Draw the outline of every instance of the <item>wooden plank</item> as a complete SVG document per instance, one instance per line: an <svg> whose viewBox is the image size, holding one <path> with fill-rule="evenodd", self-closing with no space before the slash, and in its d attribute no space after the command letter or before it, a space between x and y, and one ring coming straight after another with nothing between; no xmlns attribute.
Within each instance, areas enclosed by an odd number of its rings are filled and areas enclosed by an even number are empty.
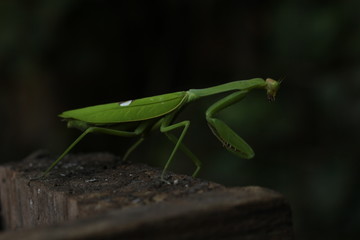
<svg viewBox="0 0 360 240"><path fill-rule="evenodd" d="M168 184L160 181L160 171L142 164L119 163L116 157L106 154L71 155L46 179L29 181L35 176L45 169L50 160L45 154L37 153L18 163L0 167L0 193L2 214L6 231L0 235L0 239L18 238L35 239L101 239L114 238L137 239L234 239L241 237L245 239L293 239L290 207L281 195L273 191L258 187L226 188L219 184L170 173L167 177ZM10 230L23 230L14 232Z"/></svg>

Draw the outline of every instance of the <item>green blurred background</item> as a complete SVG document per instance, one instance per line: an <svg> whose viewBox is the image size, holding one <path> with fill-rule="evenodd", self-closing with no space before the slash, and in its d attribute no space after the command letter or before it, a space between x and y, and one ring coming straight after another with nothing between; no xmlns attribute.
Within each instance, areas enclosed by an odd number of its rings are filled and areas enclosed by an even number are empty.
<svg viewBox="0 0 360 240"><path fill-rule="evenodd" d="M264 91L254 91L242 102L218 114L254 147L257 156L252 160L242 160L225 151L209 130L204 119L204 112L218 97L203 99L187 108L178 119L190 119L192 123L185 141L204 163L199 177L232 186L259 185L273 189L284 194L292 206L295 231L298 239L360 239L360 194L357 188L360 182L359 144L360 96L360 1L221 1L217 0L119 1L81 1L67 0L7 1L0 1L0 143L1 162L18 161L38 149L47 149L54 157L59 154L79 135L80 131L69 129L57 117L58 113L69 109L154 95L193 88L203 88L231 81L260 77L285 78L275 103L267 103ZM162 134L154 133L129 159L161 167L173 148ZM109 151L120 156L134 140L108 136L88 136L73 152ZM191 162L180 152L171 168L177 172L190 174L193 170Z"/></svg>

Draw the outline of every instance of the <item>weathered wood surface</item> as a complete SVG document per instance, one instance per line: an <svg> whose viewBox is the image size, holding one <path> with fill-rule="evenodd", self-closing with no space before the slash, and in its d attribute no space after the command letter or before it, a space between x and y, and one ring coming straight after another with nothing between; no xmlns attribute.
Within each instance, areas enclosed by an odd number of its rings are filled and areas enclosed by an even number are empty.
<svg viewBox="0 0 360 240"><path fill-rule="evenodd" d="M0 239L112 239L274 239L293 239L290 207L281 195L273 191L258 187L227 188L218 184L171 173L166 177L170 184L159 181L161 171L142 164L119 163L113 155L103 154L73 155L64 160L60 166L46 179L29 180L45 169L50 159L45 155L38 154L29 157L20 163L0 167L0 189L1 211L5 232L0 234Z"/></svg>

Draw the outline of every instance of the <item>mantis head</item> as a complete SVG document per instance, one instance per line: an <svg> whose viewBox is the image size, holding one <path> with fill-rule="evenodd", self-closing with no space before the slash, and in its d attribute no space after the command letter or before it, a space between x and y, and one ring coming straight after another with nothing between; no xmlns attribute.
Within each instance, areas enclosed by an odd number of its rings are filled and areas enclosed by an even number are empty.
<svg viewBox="0 0 360 240"><path fill-rule="evenodd" d="M266 81L266 85L267 95L269 101L275 101L275 99L276 95L281 83L281 81L277 81L270 78L268 78L264 81Z"/></svg>

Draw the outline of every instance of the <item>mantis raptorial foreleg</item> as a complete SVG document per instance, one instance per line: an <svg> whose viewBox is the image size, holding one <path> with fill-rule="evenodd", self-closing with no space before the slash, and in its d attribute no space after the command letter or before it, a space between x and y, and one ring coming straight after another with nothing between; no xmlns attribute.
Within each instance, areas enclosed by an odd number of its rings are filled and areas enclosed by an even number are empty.
<svg viewBox="0 0 360 240"><path fill-rule="evenodd" d="M251 147L239 136L226 124L222 121L213 117L217 113L227 107L243 99L249 91L239 91L234 93L233 93L211 105L206 112L206 118L208 122L210 128L214 134L223 144L229 151L239 156L247 159L253 157L254 153Z"/></svg>
<svg viewBox="0 0 360 240"><path fill-rule="evenodd" d="M116 130L108 128L96 127L90 127L85 130L65 151L53 162L50 166L40 177L45 177L58 163L64 156L68 154L68 152L72 150L87 134L92 133L99 133L113 135L124 137L132 137L137 136L142 134L146 128L147 127L143 125L139 125L133 132L129 131L124 131Z"/></svg>
<svg viewBox="0 0 360 240"><path fill-rule="evenodd" d="M232 105L240 101L247 95L248 91L237 91L219 100L213 104L207 109L206 113L206 117L207 119L212 117L214 115L227 107Z"/></svg>

